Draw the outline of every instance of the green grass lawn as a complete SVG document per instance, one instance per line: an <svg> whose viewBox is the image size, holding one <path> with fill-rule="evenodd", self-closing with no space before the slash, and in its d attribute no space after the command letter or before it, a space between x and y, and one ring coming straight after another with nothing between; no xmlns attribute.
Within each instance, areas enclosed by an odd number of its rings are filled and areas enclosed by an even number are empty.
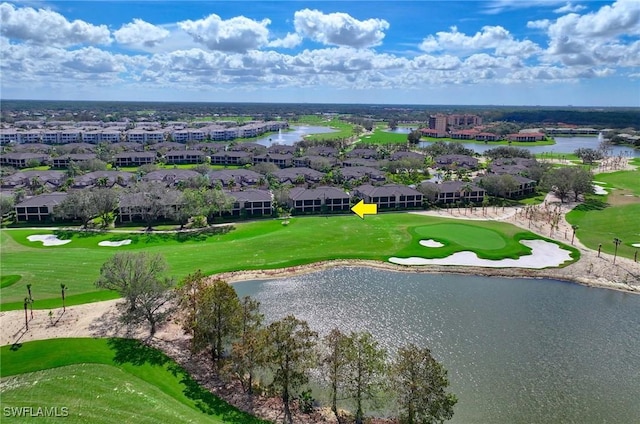
<svg viewBox="0 0 640 424"><path fill-rule="evenodd" d="M204 389L181 367L160 351L146 346L135 340L123 339L97 339L79 338L75 339L55 339L30 342L15 346L8 345L0 348L2 387L2 409L26 407L38 408L67 407L68 417L55 419L38 418L38 422L57 422L62 419L66 422L81 423L109 423L118 422L165 423L186 422L209 423L262 423L264 422L238 410ZM11 422L27 422L34 418L12 419Z"/></svg>
<svg viewBox="0 0 640 424"><path fill-rule="evenodd" d="M579 206L567 214L567 220L570 224L579 226L576 235L583 244L592 249L597 250L599 245L602 244L602 251L610 254L614 254L615 246L613 242L615 237L622 241L618 248L618 255L633 259L635 252L639 249L630 245L640 242L640 204L632 204L613 207L607 207L603 201L591 200Z"/></svg>
<svg viewBox="0 0 640 424"><path fill-rule="evenodd" d="M488 259L513 258L529 253L529 249L517 242L524 238L536 239L540 237L509 224L490 221L475 221L462 224L455 220L404 213L385 213L360 219L353 215L318 217L295 217L286 227L278 220L266 220L236 224L234 229L228 233L211 235L171 234L57 232L60 238L73 240L66 245L43 247L40 242L28 242L27 235L50 233L54 231L22 229L0 230L0 271L2 275L21 275L21 282L1 289L2 310L22 309L27 284L31 282L35 309L46 309L61 306L60 283L67 284L67 305L86 303L90 298L98 300L116 297L113 292L97 291L93 283L98 279L100 266L117 251L142 251L162 254L168 262L170 275L179 279L199 269L206 274L237 270L281 268L333 259L364 259L385 261L392 256L418 256L436 258L447 256L461 250L474 250L480 256ZM424 249L418 241L435 235L447 246L437 249ZM118 247L99 247L98 242L105 240L116 241L131 238L131 245ZM454 225L455 227L437 227L442 224ZM495 244L499 237L505 244ZM480 243L473 237L480 237L484 242Z"/></svg>
<svg viewBox="0 0 640 424"><path fill-rule="evenodd" d="M588 196L587 201L567 214L567 220L570 224L579 226L576 235L584 245L597 251L599 245L602 244L602 252L613 254L616 249L612 239L617 238L622 241L618 248L618 255L633 258L636 251L640 250L632 245L640 242L640 174L640 170L596 174L593 179L604 187L610 193L605 196Z"/></svg>
<svg viewBox="0 0 640 424"><path fill-rule="evenodd" d="M385 131L386 127L377 127L372 134L365 135L360 137L359 142L363 143L380 144L406 144L408 139L408 134L397 133L393 133Z"/></svg>

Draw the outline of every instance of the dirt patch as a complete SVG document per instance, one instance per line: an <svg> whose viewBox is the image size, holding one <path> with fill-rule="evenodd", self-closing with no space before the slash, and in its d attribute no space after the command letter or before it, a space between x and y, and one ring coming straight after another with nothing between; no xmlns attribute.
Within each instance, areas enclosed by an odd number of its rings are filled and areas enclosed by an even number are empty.
<svg viewBox="0 0 640 424"><path fill-rule="evenodd" d="M640 197L633 194L632 190L621 190L617 189L611 191L607 199L607 203L608 203L612 206L623 206L633 204L640 204Z"/></svg>

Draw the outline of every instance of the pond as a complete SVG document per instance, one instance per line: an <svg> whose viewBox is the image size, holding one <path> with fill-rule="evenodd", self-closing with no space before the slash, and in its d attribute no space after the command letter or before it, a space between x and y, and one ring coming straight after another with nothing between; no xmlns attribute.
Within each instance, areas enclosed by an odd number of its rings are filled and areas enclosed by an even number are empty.
<svg viewBox="0 0 640 424"><path fill-rule="evenodd" d="M513 279L443 274L401 273L363 268L336 268L292 278L234 283L239 296L249 295L259 300L268 321L291 314L308 321L313 329L323 334L336 326L346 332L368 330L390 351L409 342L427 346L449 371L451 389L459 398L452 423L490 423L494 424L537 423L633 423L640 415L640 296L551 280Z"/></svg>
<svg viewBox="0 0 640 424"><path fill-rule="evenodd" d="M291 131L279 131L279 133L259 138L254 142L268 147L275 144L286 145L292 145L301 140L307 135L314 134L318 134L335 132L339 131L329 127L323 126L291 126Z"/></svg>

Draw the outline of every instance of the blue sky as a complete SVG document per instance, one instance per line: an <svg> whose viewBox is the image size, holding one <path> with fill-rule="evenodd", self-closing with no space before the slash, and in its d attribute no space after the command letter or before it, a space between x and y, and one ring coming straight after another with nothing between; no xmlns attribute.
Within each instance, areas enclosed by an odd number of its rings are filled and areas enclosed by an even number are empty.
<svg viewBox="0 0 640 424"><path fill-rule="evenodd" d="M148 1L17 1L0 3L0 97L6 99L205 101L511 105L640 106L640 0L592 1L520 0L462 1Z"/></svg>

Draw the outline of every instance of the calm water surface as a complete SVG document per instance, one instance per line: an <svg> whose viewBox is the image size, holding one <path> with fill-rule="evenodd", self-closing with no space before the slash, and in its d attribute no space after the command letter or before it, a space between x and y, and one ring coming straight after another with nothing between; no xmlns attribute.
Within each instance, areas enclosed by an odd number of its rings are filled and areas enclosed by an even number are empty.
<svg viewBox="0 0 640 424"><path fill-rule="evenodd" d="M596 137L555 137L556 144L544 146L515 146L519 148L525 148L529 150L534 154L551 153L572 153L579 148L588 148L597 149L600 143ZM626 146L612 146L612 155L621 155L627 157L640 157L640 149L636 149ZM488 143L489 144L460 143L466 148L471 149L478 153L483 153L487 150L500 146L499 145ZM421 142L419 147L426 147L432 143L429 142Z"/></svg>
<svg viewBox="0 0 640 424"><path fill-rule="evenodd" d="M338 131L329 127L321 126L291 126L291 131L282 131L277 134L273 134L265 137L259 138L254 142L268 147L274 144L287 145L292 145L297 142L302 140L305 135L337 132Z"/></svg>
<svg viewBox="0 0 640 424"><path fill-rule="evenodd" d="M259 300L268 320L275 320L292 313L323 334L336 325L345 332L368 330L389 350L410 342L428 346L449 371L453 391L459 398L452 423L640 423L640 296L549 280L506 279L468 276L397 273L366 268L337 268L293 278L235 283L239 296L249 295Z"/></svg>

